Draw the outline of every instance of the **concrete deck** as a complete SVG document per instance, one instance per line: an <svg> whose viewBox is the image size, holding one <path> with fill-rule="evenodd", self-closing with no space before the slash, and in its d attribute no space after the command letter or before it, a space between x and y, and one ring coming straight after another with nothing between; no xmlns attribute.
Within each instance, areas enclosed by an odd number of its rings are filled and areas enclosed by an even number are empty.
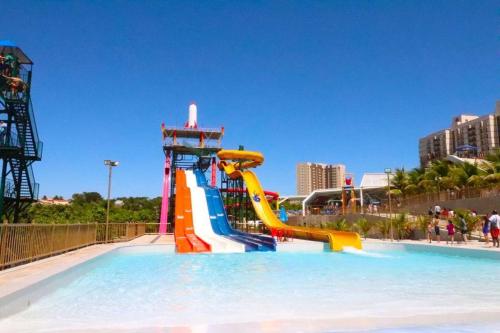
<svg viewBox="0 0 500 333"><path fill-rule="evenodd" d="M447 234L446 234L440 242L438 242L433 240L431 244L426 240L407 240L395 241L375 239L369 239L363 240L363 243L372 244L405 244L422 245L426 245L436 247L451 248L455 248L475 250L483 250L487 251L500 252L500 248L492 247L492 243L491 240L487 246L485 242L480 242L476 240L467 241L467 243L462 242L446 243ZM460 235L455 235L455 238L460 238Z"/></svg>
<svg viewBox="0 0 500 333"><path fill-rule="evenodd" d="M133 245L160 244L175 244L173 235L145 235L128 242L93 245L83 248L23 265L0 271L0 298L4 297L37 283L47 278L112 250L116 248Z"/></svg>

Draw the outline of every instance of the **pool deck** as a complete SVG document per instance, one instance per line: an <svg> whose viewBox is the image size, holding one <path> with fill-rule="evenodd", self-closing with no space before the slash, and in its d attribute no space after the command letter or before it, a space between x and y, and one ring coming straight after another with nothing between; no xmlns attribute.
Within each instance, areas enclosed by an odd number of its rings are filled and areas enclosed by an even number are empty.
<svg viewBox="0 0 500 333"><path fill-rule="evenodd" d="M173 235L145 235L128 242L94 245L83 248L23 265L0 271L0 299L23 289L84 262L117 248L128 246L153 244L156 245L173 245L175 244ZM427 241L412 241L408 240L391 242L387 240L368 239L362 241L366 244L415 244L428 246L493 251L500 252L499 248L487 247L484 243L476 241L471 241L466 244L461 243L447 246L446 241L428 243ZM324 243L293 239L292 241L278 243L277 251L282 252L313 251L323 251L324 247Z"/></svg>
<svg viewBox="0 0 500 333"><path fill-rule="evenodd" d="M465 244L462 242L459 243L455 242L453 244L447 244L445 239L440 242L434 241L430 243L426 240L410 240L392 241L388 240L372 239L369 238L365 240L363 238L363 243L372 244L400 244L423 245L437 247L448 248L452 249L454 248L476 250L482 250L487 251L500 252L500 248L493 247L490 240L488 247L484 242L480 242L476 240L469 241Z"/></svg>
<svg viewBox="0 0 500 333"><path fill-rule="evenodd" d="M76 250L23 265L0 271L0 298L11 294L43 280L47 278L112 250L123 246L152 244L159 245L174 245L174 239L173 235L145 235L128 242L93 245Z"/></svg>

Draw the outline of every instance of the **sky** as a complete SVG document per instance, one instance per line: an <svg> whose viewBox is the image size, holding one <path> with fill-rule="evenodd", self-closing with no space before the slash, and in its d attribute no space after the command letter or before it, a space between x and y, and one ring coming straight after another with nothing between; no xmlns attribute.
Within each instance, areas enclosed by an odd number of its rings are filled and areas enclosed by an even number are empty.
<svg viewBox="0 0 500 333"><path fill-rule="evenodd" d="M0 39L12 40L34 61L32 95L39 133L44 145L43 160L34 166L36 180L40 183L40 194L70 196L75 192L94 191L106 194L107 170L103 164L104 158L121 161L113 174L113 196L161 196L163 156L160 125L182 126L187 119L189 102L197 101L198 121L201 127L226 127L222 146L229 149L244 145L245 149L262 151L266 162L256 170L264 187L284 195L296 193L295 168L298 162L344 163L358 184L364 172L381 172L388 167L418 167L418 138L449 126L452 116L462 113L490 114L500 96L500 6L498 1L150 1L20 1L1 0L1 17L14 19L0 28Z"/></svg>

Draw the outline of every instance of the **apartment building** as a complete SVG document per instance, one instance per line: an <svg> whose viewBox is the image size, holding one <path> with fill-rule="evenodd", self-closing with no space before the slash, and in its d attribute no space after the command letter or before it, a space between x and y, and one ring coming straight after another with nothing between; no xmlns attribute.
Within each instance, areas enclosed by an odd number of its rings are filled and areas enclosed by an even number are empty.
<svg viewBox="0 0 500 333"><path fill-rule="evenodd" d="M301 163L297 164L296 172L297 182L297 195L307 195L316 189L337 188L342 186L345 176L345 165L339 164L327 164L306 162L308 163Z"/></svg>
<svg viewBox="0 0 500 333"><path fill-rule="evenodd" d="M494 113L482 116L470 115L463 114L453 118L451 127L428 135L419 140L419 152L420 162L423 167L431 161L445 158L449 155L454 154L464 155L466 157L482 157L491 152L500 148L500 101L497 101Z"/></svg>

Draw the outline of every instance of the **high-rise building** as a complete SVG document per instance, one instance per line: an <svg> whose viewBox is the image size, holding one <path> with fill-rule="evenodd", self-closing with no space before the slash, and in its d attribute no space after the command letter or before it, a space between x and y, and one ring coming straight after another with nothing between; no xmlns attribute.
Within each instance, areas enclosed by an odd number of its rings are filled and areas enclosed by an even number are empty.
<svg viewBox="0 0 500 333"><path fill-rule="evenodd" d="M341 187L343 185L343 181L345 177L345 165L339 164L333 164L312 163L309 162L305 163L301 163L297 164L296 172L297 182L297 195L308 195L313 191L318 189L335 188Z"/></svg>
<svg viewBox="0 0 500 333"><path fill-rule="evenodd" d="M496 101L495 113L482 116L468 115L464 114L454 117L450 128L439 131L426 136L419 140L419 153L421 165L425 166L431 161L445 158L449 155L459 152L465 152L466 157L483 157L488 153L500 148L500 101Z"/></svg>

